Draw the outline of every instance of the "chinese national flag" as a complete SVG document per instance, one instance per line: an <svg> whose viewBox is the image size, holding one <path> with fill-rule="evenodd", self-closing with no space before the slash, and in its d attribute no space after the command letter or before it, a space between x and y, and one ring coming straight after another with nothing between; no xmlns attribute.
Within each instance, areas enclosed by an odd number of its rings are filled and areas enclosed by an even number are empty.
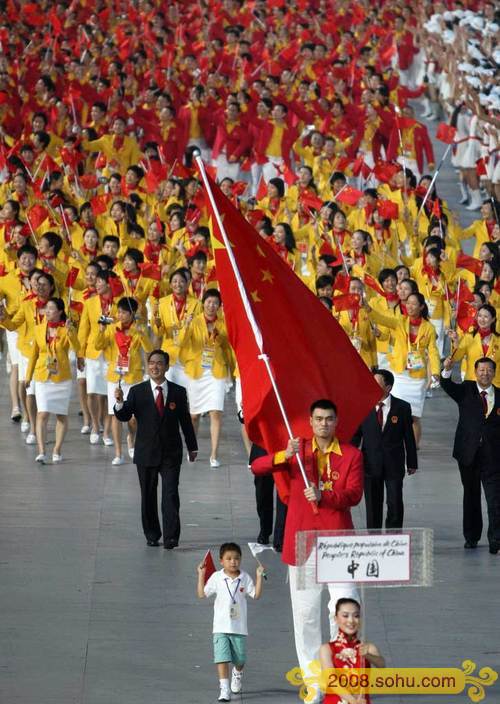
<svg viewBox="0 0 500 704"><path fill-rule="evenodd" d="M471 327L475 324L477 312L474 306L469 303L465 301L461 301L458 306L457 313L457 324L463 332L468 332Z"/></svg>
<svg viewBox="0 0 500 704"><path fill-rule="evenodd" d="M256 200L258 201L262 200L266 197L267 193L267 185L263 177L261 176L256 194Z"/></svg>
<svg viewBox="0 0 500 704"><path fill-rule="evenodd" d="M355 206L359 200L363 195L363 192L350 186L346 186L335 196L335 200L341 203L344 203L353 206Z"/></svg>
<svg viewBox="0 0 500 704"><path fill-rule="evenodd" d="M336 296L333 297L333 304L337 312L354 309L354 310L359 309L360 305L360 298L358 294L351 294L347 293L342 295Z"/></svg>
<svg viewBox="0 0 500 704"><path fill-rule="evenodd" d="M138 265L141 272L142 277L150 279L157 281L161 281L161 276L160 267L156 264L152 262L145 262Z"/></svg>
<svg viewBox="0 0 500 704"><path fill-rule="evenodd" d="M483 264L480 260L476 259L473 257L460 252L457 257L456 262L457 268L467 269L473 273L477 276L481 275Z"/></svg>
<svg viewBox="0 0 500 704"><path fill-rule="evenodd" d="M67 288L72 288L74 285L79 274L79 268L75 267L71 267L69 271L68 272L65 284Z"/></svg>
<svg viewBox="0 0 500 704"><path fill-rule="evenodd" d="M384 295L384 291L381 285L374 277L369 274L365 273L364 278L364 284L379 294Z"/></svg>
<svg viewBox="0 0 500 704"><path fill-rule="evenodd" d="M107 195L99 195L90 199L90 202L94 216L101 215L107 211L108 199Z"/></svg>
<svg viewBox="0 0 500 704"><path fill-rule="evenodd" d="M377 203L377 210L380 216L385 219L397 220L399 216L399 209L398 204L392 201L388 200L378 200Z"/></svg>
<svg viewBox="0 0 500 704"><path fill-rule="evenodd" d="M394 164L389 162L384 162L380 161L382 162L377 162L373 170L374 175L379 181L383 182L388 183L391 179L401 168L398 164Z"/></svg>
<svg viewBox="0 0 500 704"><path fill-rule="evenodd" d="M313 193L308 191L304 191L299 197L299 201L303 206L308 208L312 208L316 210L320 210L323 204L322 199L317 196Z"/></svg>
<svg viewBox="0 0 500 704"><path fill-rule="evenodd" d="M49 211L43 206L39 204L34 204L28 212L29 220L33 229L36 231L49 216Z"/></svg>
<svg viewBox="0 0 500 704"><path fill-rule="evenodd" d="M211 179L207 177L213 196L214 205L210 202L213 231L212 241L230 343L234 349L241 375L245 423L250 439L270 452L277 451L286 447L288 436L270 380L256 340L261 336L263 353L267 356L289 420L294 436L310 437L309 407L316 399L329 398L337 404L339 411L338 436L348 442L358 426L379 398L380 389L340 326L330 313L272 248L251 226ZM217 222L216 211L222 220L257 327L253 328L238 290L238 284Z"/></svg>
<svg viewBox="0 0 500 704"><path fill-rule="evenodd" d="M447 144L452 144L454 141L456 133L456 128L452 126L445 123L439 123L436 133L436 139L437 139Z"/></svg>
<svg viewBox="0 0 500 704"><path fill-rule="evenodd" d="M202 565L203 564L206 569L204 577L204 583L206 584L208 580L216 571L215 565L210 550L208 550L204 557Z"/></svg>
<svg viewBox="0 0 500 704"><path fill-rule="evenodd" d="M110 276L108 282L110 288L113 296L115 298L122 295L124 292L124 287L121 280L118 276Z"/></svg>

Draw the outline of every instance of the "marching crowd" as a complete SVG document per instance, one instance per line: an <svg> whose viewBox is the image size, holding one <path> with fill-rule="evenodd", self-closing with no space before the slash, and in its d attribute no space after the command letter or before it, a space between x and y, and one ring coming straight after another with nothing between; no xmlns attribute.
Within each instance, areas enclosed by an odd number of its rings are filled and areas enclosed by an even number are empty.
<svg viewBox="0 0 500 704"><path fill-rule="evenodd" d="M159 418L184 402L182 392L169 402L163 378L186 389L194 433L203 414L210 417L210 467L220 467L219 443L226 393L235 381L239 410L242 406L237 363L228 338L218 283L207 198L193 160L199 155L225 195L335 317L368 368L375 370L387 401L391 393L405 402L417 447L422 444L421 420L426 399L440 383L459 404L464 400L449 378L453 363L459 363L463 380L480 382L486 418L497 402L488 389L500 387L500 340L497 317L500 301L500 195L498 47L499 12L490 0L426 0L414 8L397 0L378 3L316 0L206 0L164 4L154 0L104 0L98 4L73 1L22 3L6 0L0 18L0 328L10 384L11 415L40 464L48 461L48 419L56 415L52 463L62 462L71 396L77 388L82 437L92 445L113 446L115 467L133 458L137 421L147 426L150 418L133 417L141 391L128 392L156 369ZM478 211L475 221L465 229L439 192L439 173L428 129L418 116L437 123L436 137L448 145L466 209ZM156 504L156 489L143 480L143 523L149 544L158 545L158 515L149 527L147 502ZM476 547L482 529L477 523L479 469L472 502L464 512L473 517L465 547ZM220 552L232 558L227 574L239 585L239 547L231 543ZM336 425L336 407L320 404L316 414ZM377 408L381 429L387 421L388 403ZM230 698L227 667L220 669L225 694ZM191 434L188 460L196 460L196 438ZM216 593L215 586L204 590L200 575L199 596ZM357 602L348 598L343 611L356 611ZM175 524L170 547L177 546L179 525ZM495 533L489 551L498 552L500 541ZM127 425L126 446L117 414ZM274 459L267 458L260 464L272 472ZM282 461L292 461L293 442ZM375 523L382 524L378 498ZM416 451L408 468L416 471ZM310 502L319 498L310 486ZM487 501L497 501L494 487Z"/></svg>
<svg viewBox="0 0 500 704"><path fill-rule="evenodd" d="M3 17L0 63L0 204L0 324L6 331L13 422L19 422L28 444L38 445L37 461L45 462L47 415L57 415L53 462L60 462L73 380L76 375L83 434L94 444L114 445L113 465L124 463L120 425L111 415L117 384L126 391L144 377L144 354L157 345L170 354L169 378L187 387L194 424L203 413L211 414L210 466L219 467L218 446L225 393L237 370L224 324L205 198L192 160L199 153L227 196L335 316L368 366L391 369L395 376L394 394L411 402L417 444L426 394L438 383L440 361L447 353L460 362L466 379L473 378L474 363L481 355L499 361L497 314L499 302L499 160L497 156L499 89L495 82L495 8L492 3L458 3L452 10L439 3L423 3L415 15L395 1L375 9L365 4L309 2L247 3L227 0L217 8L210 3L173 5L164 13L152 3L108 3L99 11L73 3L44 17L28 3L15 18L12 1ZM430 117L443 120L437 136L450 144L467 207L479 210L478 219L464 229L439 193L432 145L425 125L414 117L419 100ZM133 454L134 422L129 422L127 452ZM463 253L462 241L473 237L473 256Z"/></svg>

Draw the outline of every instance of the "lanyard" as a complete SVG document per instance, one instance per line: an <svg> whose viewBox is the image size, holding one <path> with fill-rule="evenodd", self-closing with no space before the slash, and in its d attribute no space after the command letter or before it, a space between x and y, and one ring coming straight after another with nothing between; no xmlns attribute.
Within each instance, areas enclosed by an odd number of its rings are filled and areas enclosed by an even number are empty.
<svg viewBox="0 0 500 704"><path fill-rule="evenodd" d="M231 591L228 584L228 578L224 579L227 590L230 596L231 600L233 604L237 604L236 603L235 597L238 591L241 580L242 579L238 578L236 586L233 593Z"/></svg>

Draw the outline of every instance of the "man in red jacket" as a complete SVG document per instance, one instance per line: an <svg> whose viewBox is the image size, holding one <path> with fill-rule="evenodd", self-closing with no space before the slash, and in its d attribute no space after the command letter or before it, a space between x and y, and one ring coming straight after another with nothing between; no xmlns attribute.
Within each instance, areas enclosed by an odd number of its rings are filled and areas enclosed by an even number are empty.
<svg viewBox="0 0 500 704"><path fill-rule="evenodd" d="M238 103L230 101L225 112L225 119L221 113L217 121L217 129L212 154L212 158L217 168L217 178L219 183L225 178L230 178L234 181L238 181L240 176L240 163L249 151L251 143L248 128L241 125L240 118L240 109Z"/></svg>
<svg viewBox="0 0 500 704"><path fill-rule="evenodd" d="M361 501L363 490L363 466L361 453L351 445L340 443L335 434L338 419L336 405L331 400L318 400L313 403L310 410L310 419L313 435L310 439L294 439L289 441L286 450L258 458L252 464L253 474L260 475L275 472L275 480L281 497L287 496L288 509L283 546L282 560L289 565L289 576L296 649L299 662L305 676L310 674L309 664L319 658L319 648L322 642L321 625L321 595L324 585L315 582L315 551L311 550L301 569L307 571L306 588L298 588L299 567L296 552L296 537L301 531L318 530L351 530L353 526L350 509ZM329 606L332 630L336 603L339 598L359 598L354 588L338 584L329 584L330 599ZM297 453L301 457L309 484L306 489L297 461ZM319 701L319 692L315 691L313 702ZM317 514L313 509L313 504L317 505Z"/></svg>

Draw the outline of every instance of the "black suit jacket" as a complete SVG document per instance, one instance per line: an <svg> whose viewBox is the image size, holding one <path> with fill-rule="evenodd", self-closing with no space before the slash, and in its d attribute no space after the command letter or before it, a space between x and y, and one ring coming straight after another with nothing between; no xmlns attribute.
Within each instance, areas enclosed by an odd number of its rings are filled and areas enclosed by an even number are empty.
<svg viewBox="0 0 500 704"><path fill-rule="evenodd" d="M482 461L500 470L500 389L494 386L495 396L493 409L485 419L482 401L475 381L465 381L459 384L441 376L441 386L450 397L459 405L459 419L456 431L453 452L453 456L461 465L471 465L480 445L483 447Z"/></svg>
<svg viewBox="0 0 500 704"><path fill-rule="evenodd" d="M416 444L413 430L410 404L401 399L391 396L390 399L391 403L386 422L382 431L378 421L375 409L370 412L359 428L352 442L359 446L362 439L362 450L364 461L365 475L375 477L384 477L388 479L403 479L405 474L405 465L409 468L414 469L418 468Z"/></svg>
<svg viewBox="0 0 500 704"><path fill-rule="evenodd" d="M158 412L151 384L149 380L136 385L131 388L122 408L115 411L115 416L121 421L129 421L133 415L137 421L137 431L135 444L134 461L137 465L148 466L158 466L166 462L177 466L181 464L183 451L179 425L182 429L188 451L194 451L198 449L196 437L189 411L186 390L181 386L169 381L167 398L162 418Z"/></svg>

